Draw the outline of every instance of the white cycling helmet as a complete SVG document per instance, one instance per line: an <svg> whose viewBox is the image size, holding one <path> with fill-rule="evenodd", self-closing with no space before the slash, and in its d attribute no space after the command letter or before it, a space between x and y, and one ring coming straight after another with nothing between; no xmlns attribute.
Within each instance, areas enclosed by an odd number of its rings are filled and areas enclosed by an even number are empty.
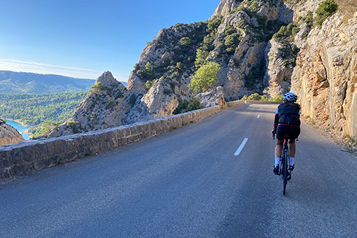
<svg viewBox="0 0 357 238"><path fill-rule="evenodd" d="M296 102L298 97L297 96L297 95L291 92L287 92L289 93L284 94L283 100L286 100L290 102Z"/></svg>

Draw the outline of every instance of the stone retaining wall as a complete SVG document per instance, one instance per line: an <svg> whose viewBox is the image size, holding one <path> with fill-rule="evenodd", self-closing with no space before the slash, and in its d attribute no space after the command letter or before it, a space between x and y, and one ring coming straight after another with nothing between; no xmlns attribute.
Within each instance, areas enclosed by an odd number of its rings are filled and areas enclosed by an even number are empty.
<svg viewBox="0 0 357 238"><path fill-rule="evenodd" d="M181 114L149 121L113 128L54 138L25 141L15 144L0 146L0 182L30 174L43 169L64 164L101 153L113 150L116 148L148 138L159 135L186 125L196 122L212 115L224 109L219 107L211 107ZM227 107L232 107L246 103L253 103L250 101L236 101L227 103Z"/></svg>

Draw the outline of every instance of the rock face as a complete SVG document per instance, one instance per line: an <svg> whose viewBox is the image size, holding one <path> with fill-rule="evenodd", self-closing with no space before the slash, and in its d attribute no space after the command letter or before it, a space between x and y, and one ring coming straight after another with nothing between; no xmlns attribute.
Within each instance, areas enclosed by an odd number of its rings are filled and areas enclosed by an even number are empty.
<svg viewBox="0 0 357 238"><path fill-rule="evenodd" d="M343 16L336 15L326 20L321 30L313 26L313 19L316 10L323 0L288 0L222 0L211 18L205 22L199 22L188 24L177 24L169 28L160 30L154 40L148 43L141 54L138 62L131 73L126 88L113 77L109 71L98 78L87 98L76 108L73 116L57 130L53 131L50 136L57 136L108 128L171 115L180 102L190 99L192 92L189 88L191 78L199 67L208 62L214 62L220 64L219 79L213 90L199 95L202 104L208 107L218 105L225 108L225 100L234 100L254 93L265 94L271 98L293 90L299 94L303 108L303 114L312 118L321 124L350 135L357 135L356 121L357 103L354 92L356 69L355 63L356 47L355 28L356 18L352 19L348 25L342 23Z"/></svg>
<svg viewBox="0 0 357 238"><path fill-rule="evenodd" d="M126 122L127 114L131 112L133 104L135 104L136 98L135 92L130 92L125 88L123 84L117 81L110 72L105 72L96 80L94 85L83 102L76 107L73 116L58 129L51 132L49 137L56 137L81 132L85 132L93 130L105 129L109 127L119 126L127 123ZM130 99L131 95L133 99Z"/></svg>
<svg viewBox="0 0 357 238"><path fill-rule="evenodd" d="M234 99L257 92L262 92L265 87L269 86L270 77L264 77L266 68L266 58L265 49L273 34L279 30L281 25L286 25L292 22L294 15L292 7L285 5L283 1L250 1L222 0L209 21L189 24L178 24L167 29L160 30L155 40L147 45L143 51L137 64L128 81L128 90L139 90L144 94L148 94L152 96L144 96L143 100L149 108L150 113L155 111L157 115L170 115L173 111L172 107L181 100L188 99L191 92L187 87L194 72L200 65L208 61L212 61L220 64L219 81L216 86L222 86L225 98ZM145 91L147 82L154 85L153 90ZM290 85L291 66L289 73L285 73L289 78L289 87ZM157 92L158 95L154 104L152 99ZM163 92L171 97L162 97ZM160 100L164 105L159 109ZM188 41L182 40L189 37Z"/></svg>
<svg viewBox="0 0 357 238"><path fill-rule="evenodd" d="M0 119L0 146L8 144L18 143L19 142L24 141L24 139L20 133L14 128L11 126L6 124L6 122Z"/></svg>
<svg viewBox="0 0 357 238"><path fill-rule="evenodd" d="M318 124L332 129L341 135L357 136L357 99L356 95L357 81L357 13L349 20L347 24L343 21L343 15L337 13L323 22L321 30L317 27L310 32L304 45L301 49L292 76L292 90L300 95L300 101L302 108L302 114L309 117Z"/></svg>

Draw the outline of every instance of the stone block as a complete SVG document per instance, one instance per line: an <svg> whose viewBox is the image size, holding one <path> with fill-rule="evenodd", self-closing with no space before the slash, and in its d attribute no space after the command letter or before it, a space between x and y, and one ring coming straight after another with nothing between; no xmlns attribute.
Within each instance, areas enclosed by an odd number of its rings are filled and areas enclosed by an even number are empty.
<svg viewBox="0 0 357 238"><path fill-rule="evenodd" d="M36 160L47 157L48 153L47 144L42 142L37 142L39 143L32 144L18 148L20 149L23 156L23 160L27 161L27 162Z"/></svg>
<svg viewBox="0 0 357 238"><path fill-rule="evenodd" d="M6 167L8 168L4 168L0 169L0 181L2 181L7 180L12 178L11 171L11 167Z"/></svg>
<svg viewBox="0 0 357 238"><path fill-rule="evenodd" d="M24 161L23 151L22 151L17 147L16 147L12 149L10 153L10 159L9 157L11 165L19 164L20 163Z"/></svg>
<svg viewBox="0 0 357 238"><path fill-rule="evenodd" d="M60 154L67 150L66 143L63 139L57 138L56 139L52 139L45 143L47 144L48 155L55 155Z"/></svg>
<svg viewBox="0 0 357 238"><path fill-rule="evenodd" d="M25 166L20 164L21 165L17 165L12 168L12 170L13 174L17 177L22 176L25 172Z"/></svg>

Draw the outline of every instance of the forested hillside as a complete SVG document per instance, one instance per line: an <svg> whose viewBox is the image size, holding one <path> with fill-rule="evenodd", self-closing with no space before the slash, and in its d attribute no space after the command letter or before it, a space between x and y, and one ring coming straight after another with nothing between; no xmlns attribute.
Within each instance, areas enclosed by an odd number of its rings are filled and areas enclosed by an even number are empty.
<svg viewBox="0 0 357 238"><path fill-rule="evenodd" d="M46 121L50 121L54 123L64 121L73 114L74 109L86 96L87 92L79 92L75 93L69 93L47 94L36 95L22 94L0 94L0 118L18 120L33 127L31 129L35 135L40 136L42 129L37 125L41 125L43 126ZM37 126L37 130L32 126Z"/></svg>
<svg viewBox="0 0 357 238"><path fill-rule="evenodd" d="M92 85L94 84L94 80L90 79L81 79L63 76L59 75L27 73L23 72L0 71L0 93L11 94L20 94L24 93L29 94L47 94L52 93L75 92L81 92L89 90Z"/></svg>

